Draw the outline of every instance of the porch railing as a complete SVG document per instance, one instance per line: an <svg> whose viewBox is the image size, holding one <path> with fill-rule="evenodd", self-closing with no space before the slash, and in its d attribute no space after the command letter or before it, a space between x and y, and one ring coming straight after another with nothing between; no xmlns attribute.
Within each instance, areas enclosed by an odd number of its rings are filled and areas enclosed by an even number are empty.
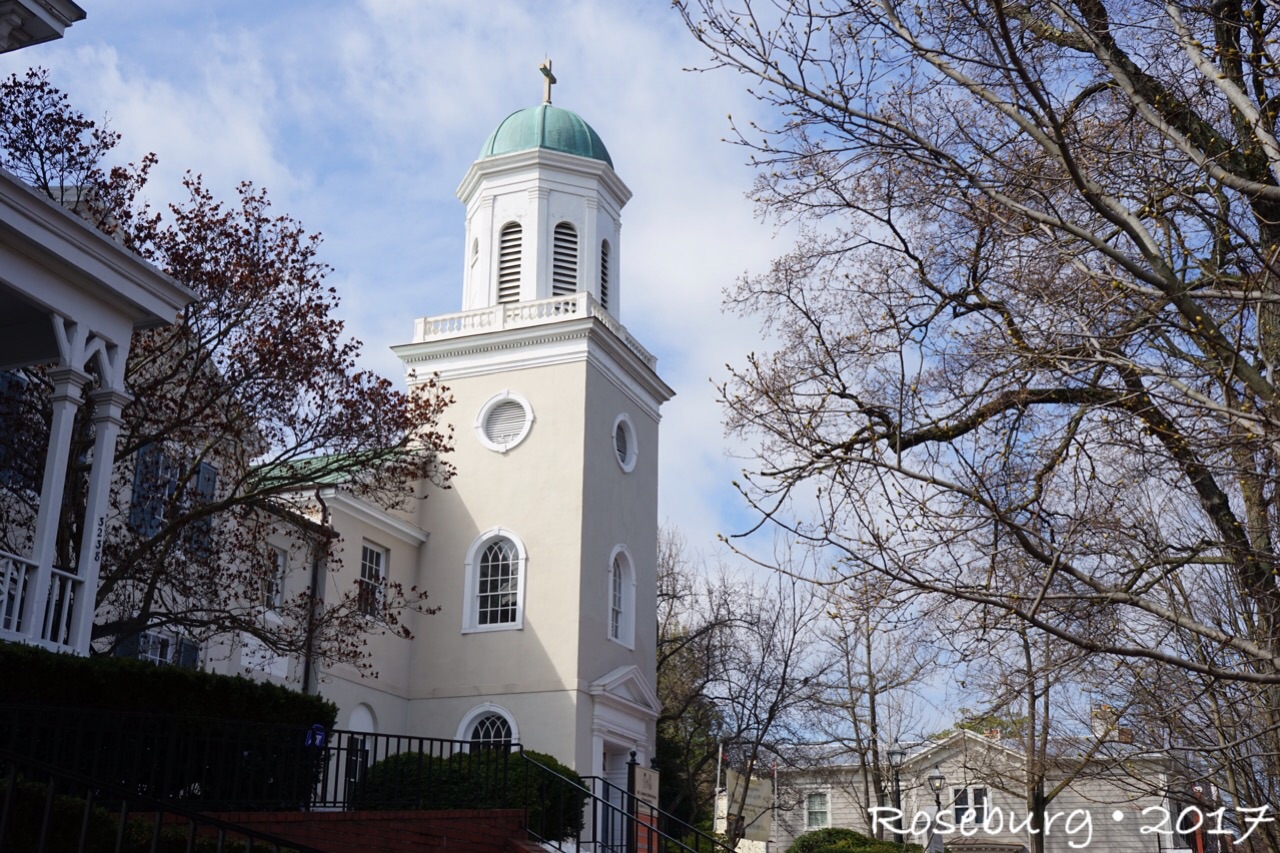
<svg viewBox="0 0 1280 853"><path fill-rule="evenodd" d="M52 568L45 610L37 624L32 611L36 597L35 580L38 568L32 560L0 550L0 638L33 643L55 650L65 650L71 646L71 633L82 598L83 581L74 572L56 566Z"/></svg>

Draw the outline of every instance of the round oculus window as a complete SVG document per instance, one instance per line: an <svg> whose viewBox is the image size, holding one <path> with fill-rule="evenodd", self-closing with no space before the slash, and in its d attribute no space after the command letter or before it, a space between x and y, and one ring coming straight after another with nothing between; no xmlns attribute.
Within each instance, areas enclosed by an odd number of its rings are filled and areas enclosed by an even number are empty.
<svg viewBox="0 0 1280 853"><path fill-rule="evenodd" d="M613 447L617 461L624 472L630 473L635 465L637 453L637 445L634 429L628 416L624 413L618 416L614 423L613 430Z"/></svg>
<svg viewBox="0 0 1280 853"><path fill-rule="evenodd" d="M505 452L522 442L530 430L533 419L531 407L524 398L510 392L504 392L488 400L481 408L476 420L476 432L481 443L489 449L498 452Z"/></svg>

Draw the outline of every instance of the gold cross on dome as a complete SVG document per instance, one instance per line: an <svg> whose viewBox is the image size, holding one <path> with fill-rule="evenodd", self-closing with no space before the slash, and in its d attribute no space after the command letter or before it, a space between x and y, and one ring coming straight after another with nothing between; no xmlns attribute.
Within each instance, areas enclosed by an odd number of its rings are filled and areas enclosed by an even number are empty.
<svg viewBox="0 0 1280 853"><path fill-rule="evenodd" d="M544 77L543 103L547 104L551 104L551 86L557 82L556 78L552 72L552 63L550 59L546 59L538 68Z"/></svg>

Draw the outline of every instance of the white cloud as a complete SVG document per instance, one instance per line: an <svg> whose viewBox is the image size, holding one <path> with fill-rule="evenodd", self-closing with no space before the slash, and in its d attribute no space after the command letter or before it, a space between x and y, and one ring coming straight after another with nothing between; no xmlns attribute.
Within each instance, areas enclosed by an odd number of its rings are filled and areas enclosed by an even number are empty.
<svg viewBox="0 0 1280 853"><path fill-rule="evenodd" d="M410 317L458 310L461 295L462 209L453 192L490 130L511 111L536 103L542 88L536 65L548 54L560 79L554 102L579 113L599 131L635 197L623 214L623 321L659 358L660 372L680 395L664 410L660 517L681 525L693 546L712 549L715 533L739 530L745 520L729 484L738 466L727 457L710 378L722 379L726 362L740 363L758 336L754 322L721 315L721 291L745 271L761 270L786 244L753 219L744 191L752 182L744 152L720 141L728 132L727 112L746 119L760 110L736 75L684 72L704 59L666 4L623 4L599 0L532 5L506 0L320 2L130 2L85 2L89 17L56 44L0 59L5 74L21 62L42 61L79 107L92 116L106 114L125 137L125 153L131 160L152 149L162 158L152 191L154 202L176 198L182 170L200 171L219 194L228 196L241 178L269 187L279 208L326 235L324 257L332 266L350 331L365 342L365 365L397 377L401 367L386 347L409 339Z"/></svg>

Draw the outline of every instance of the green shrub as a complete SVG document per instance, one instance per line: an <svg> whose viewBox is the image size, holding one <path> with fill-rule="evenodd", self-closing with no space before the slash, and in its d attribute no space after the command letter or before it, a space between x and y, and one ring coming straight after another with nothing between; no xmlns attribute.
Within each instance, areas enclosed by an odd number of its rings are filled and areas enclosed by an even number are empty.
<svg viewBox="0 0 1280 853"><path fill-rule="evenodd" d="M403 809L514 808L527 810L530 829L549 841L575 837L583 829L583 807L587 794L580 776L552 756L528 750L522 753L488 749L442 757L407 752L379 761L368 769L351 805L358 809Z"/></svg>
<svg viewBox="0 0 1280 853"><path fill-rule="evenodd" d="M330 730L336 717L336 706L324 700L277 686L133 660L56 654L20 644L0 643L0 683L5 685L0 713L0 749L160 799L173 799L207 807L238 808L294 808L306 803L318 772L319 751L306 746L306 733L314 723Z"/></svg>
<svg viewBox="0 0 1280 853"><path fill-rule="evenodd" d="M276 685L170 666L158 666L147 661L110 657L84 657L50 652L30 645L0 643L0 684L4 685L3 702L15 704L123 711L134 711L194 717L217 718L308 726L319 723L331 729L337 717L337 706L320 697L305 694Z"/></svg>
<svg viewBox="0 0 1280 853"><path fill-rule="evenodd" d="M788 853L901 853L905 850L909 853L921 853L922 849L919 845L908 844L901 848L895 841L880 841L847 828L832 827L812 831L799 836L788 849Z"/></svg>

